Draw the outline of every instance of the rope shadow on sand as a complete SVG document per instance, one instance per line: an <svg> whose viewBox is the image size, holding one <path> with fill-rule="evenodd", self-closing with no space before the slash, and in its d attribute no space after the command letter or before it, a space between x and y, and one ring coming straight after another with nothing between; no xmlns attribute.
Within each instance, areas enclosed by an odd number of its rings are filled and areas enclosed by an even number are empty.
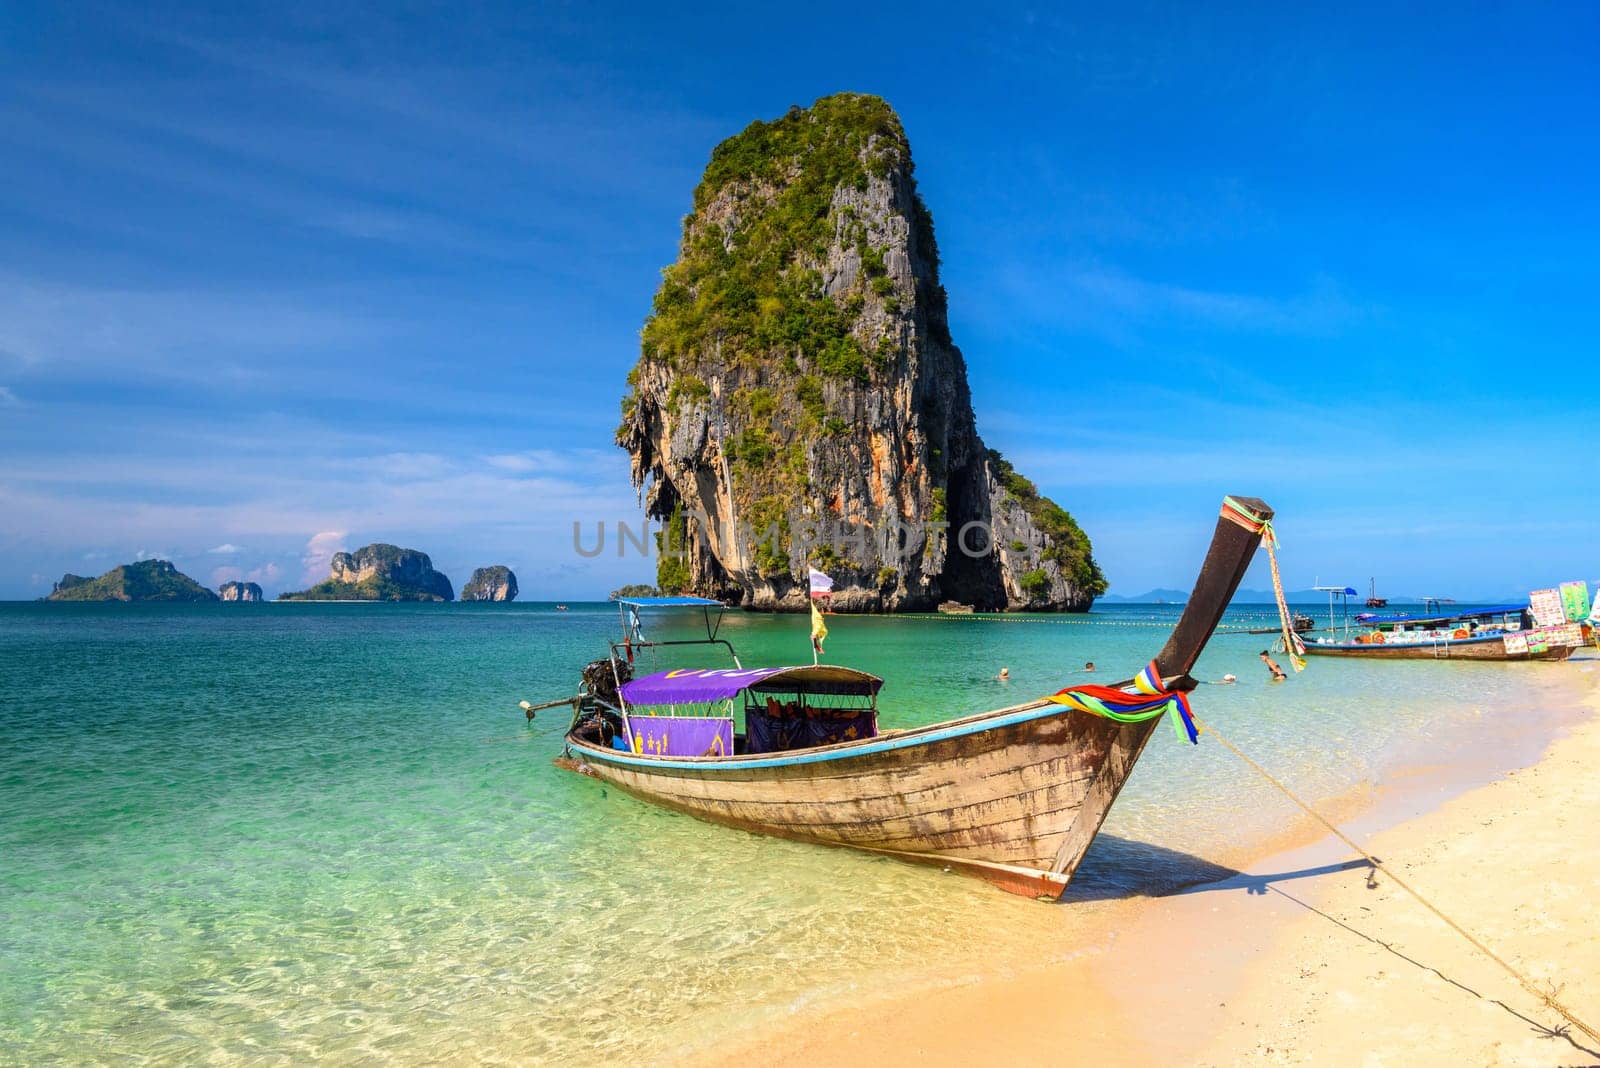
<svg viewBox="0 0 1600 1068"><path fill-rule="evenodd" d="M1469 995L1493 1004L1526 1024L1541 1037L1564 1040L1586 1056L1600 1057L1600 1051L1578 1042L1567 1025L1551 1027L1528 1016L1497 998L1490 997L1416 958L1295 896L1276 884L1366 868L1368 889L1376 888L1378 870L1364 858L1282 872L1262 874L1247 873L1176 850L1102 833L1096 840L1060 901L1064 903L1119 900L1137 897L1160 897L1242 890L1253 897L1273 893L1421 970L1429 972Z"/></svg>
<svg viewBox="0 0 1600 1068"><path fill-rule="evenodd" d="M1506 1012L1529 1025L1534 1032L1545 1038L1565 1040L1576 1050L1590 1056L1600 1057L1600 1051L1582 1044L1573 1037L1570 1027L1566 1025L1551 1027L1531 1018L1497 998L1490 997L1398 949L1394 944L1365 933L1352 925L1277 887L1270 887L1271 891L1349 933L1383 949L1392 955L1423 971L1430 972L1442 980L1472 996L1498 1006ZM1368 887L1373 888L1376 884L1369 875ZM1354 862L1355 866L1367 866L1364 861Z"/></svg>

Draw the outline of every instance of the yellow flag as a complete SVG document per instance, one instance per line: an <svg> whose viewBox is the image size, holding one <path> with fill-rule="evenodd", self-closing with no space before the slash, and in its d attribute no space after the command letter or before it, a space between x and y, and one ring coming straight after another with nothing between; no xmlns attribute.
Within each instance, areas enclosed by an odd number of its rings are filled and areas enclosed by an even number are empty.
<svg viewBox="0 0 1600 1068"><path fill-rule="evenodd" d="M812 627L811 634L814 652L819 655L823 652L822 643L829 633L823 617L814 599L811 603Z"/></svg>

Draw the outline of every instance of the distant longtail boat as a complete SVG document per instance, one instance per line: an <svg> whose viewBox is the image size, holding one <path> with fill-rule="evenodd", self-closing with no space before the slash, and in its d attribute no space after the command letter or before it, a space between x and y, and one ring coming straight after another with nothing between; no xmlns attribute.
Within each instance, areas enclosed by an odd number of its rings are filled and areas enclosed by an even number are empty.
<svg viewBox="0 0 1600 1068"><path fill-rule="evenodd" d="M845 846L980 877L1012 893L1055 899L1063 893L1156 727L1169 712L1193 734L1185 695L1197 685L1190 673L1228 605L1274 512L1259 499L1231 498L1225 503L1206 559L1181 618L1146 672L1115 689L1082 687L1068 693L913 729L878 732L876 700L883 680L864 672L831 665L744 669L728 640L716 637L721 604L701 597L622 600L624 639L611 643L611 656L588 667L561 763L652 803L727 826L821 844ZM733 659L732 669L661 672L632 680L631 665L638 650L668 644L720 644ZM644 642L637 609L666 605L699 607L705 615L705 642ZM1119 701L1146 702L1138 723L1121 717ZM734 733L734 702L742 704L746 731Z"/></svg>
<svg viewBox="0 0 1600 1068"><path fill-rule="evenodd" d="M1355 617L1355 633L1336 638L1315 638L1304 643L1307 655L1355 657L1378 659L1448 659L1502 661L1525 660L1567 660L1583 642L1581 624L1571 623L1548 627L1535 627L1527 605L1502 605L1470 610L1438 610L1439 599L1431 599L1420 614L1392 615L1361 614Z"/></svg>

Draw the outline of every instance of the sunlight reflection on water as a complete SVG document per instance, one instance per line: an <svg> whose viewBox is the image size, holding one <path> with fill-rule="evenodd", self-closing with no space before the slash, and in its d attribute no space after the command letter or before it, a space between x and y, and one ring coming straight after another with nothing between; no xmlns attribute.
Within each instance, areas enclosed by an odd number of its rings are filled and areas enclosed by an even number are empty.
<svg viewBox="0 0 1600 1068"><path fill-rule="evenodd" d="M258 1059L612 1059L686 1047L708 1035L927 969L981 972L985 961L1068 954L1128 897L1219 875L1215 859L1278 831L1292 813L1215 744L1191 747L1158 733L1063 906L1045 906L917 866L714 828L637 802L550 765L559 748L560 712L526 723L515 702L566 693L617 617L606 607L256 605L181 607L0 605L0 694L5 740L0 752L0 1060ZM1239 685L1201 687L1199 711L1311 797L1332 797L1403 762L1440 762L1527 718L1551 694L1561 666L1314 661L1307 672L1274 687L1253 657L1263 639L1229 632L1215 638L1196 674L1240 674ZM1132 674L1162 642L1175 610L1118 608L1083 618L1009 617L1001 621L839 617L827 657L884 675L883 725L909 726L1029 698L1085 677L1069 670L1094 659L1097 682ZM733 615L724 626L749 665L807 658L804 619Z"/></svg>

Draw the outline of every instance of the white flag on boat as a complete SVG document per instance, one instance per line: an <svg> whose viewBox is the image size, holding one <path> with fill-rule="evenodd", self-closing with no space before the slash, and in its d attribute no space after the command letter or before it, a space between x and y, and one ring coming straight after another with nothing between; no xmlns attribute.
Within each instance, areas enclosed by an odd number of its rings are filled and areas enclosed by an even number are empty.
<svg viewBox="0 0 1600 1068"><path fill-rule="evenodd" d="M833 580L821 571L811 568L809 572L810 595L814 598L831 595L833 584Z"/></svg>

